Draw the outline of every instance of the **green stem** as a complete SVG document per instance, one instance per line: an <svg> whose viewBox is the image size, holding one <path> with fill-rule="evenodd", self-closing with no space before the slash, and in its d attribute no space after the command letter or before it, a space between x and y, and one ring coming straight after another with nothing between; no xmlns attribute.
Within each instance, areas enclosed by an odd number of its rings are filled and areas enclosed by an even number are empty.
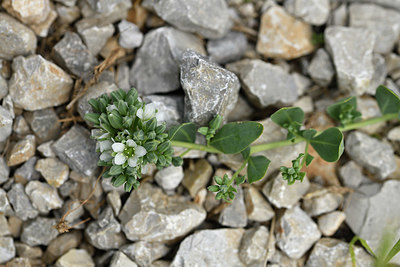
<svg viewBox="0 0 400 267"><path fill-rule="evenodd" d="M216 153L216 154L223 153L215 148L204 145L192 143L179 141L171 141L172 146L182 147L195 150L205 151L211 153Z"/></svg>
<svg viewBox="0 0 400 267"><path fill-rule="evenodd" d="M306 142L305 149L305 151L304 156L300 165L301 166L300 169L301 170L306 163L306 159L308 155L309 141L308 139Z"/></svg>
<svg viewBox="0 0 400 267"><path fill-rule="evenodd" d="M234 180L240 173L245 167L247 164L248 160L249 159L245 160L237 171L235 172L227 185L229 187L232 183Z"/></svg>
<svg viewBox="0 0 400 267"><path fill-rule="evenodd" d="M250 154L252 154L263 151L268 150L274 149L276 148L283 147L295 144L300 143L306 140L302 137L296 137L295 139L291 140L285 140L268 143L267 143L256 145L251 146L251 150Z"/></svg>
<svg viewBox="0 0 400 267"><path fill-rule="evenodd" d="M184 151L184 152L179 155L179 157L182 157L191 151L193 149L188 148L188 149Z"/></svg>
<svg viewBox="0 0 400 267"><path fill-rule="evenodd" d="M360 128L373 124L397 118L398 116L398 114L394 114L387 114L380 117L377 117L365 120L362 121L349 124L343 127L337 127L342 131L347 131L356 129Z"/></svg>

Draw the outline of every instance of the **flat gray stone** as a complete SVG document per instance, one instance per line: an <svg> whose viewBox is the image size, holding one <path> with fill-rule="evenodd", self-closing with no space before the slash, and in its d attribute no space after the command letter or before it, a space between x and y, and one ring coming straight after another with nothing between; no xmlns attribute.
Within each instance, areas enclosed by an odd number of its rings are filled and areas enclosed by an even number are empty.
<svg viewBox="0 0 400 267"><path fill-rule="evenodd" d="M379 54L375 53L374 52L373 59L374 72L372 78L372 79L369 86L366 90L366 94L367 93L374 96L379 85L380 85L384 84L388 73L385 58Z"/></svg>
<svg viewBox="0 0 400 267"><path fill-rule="evenodd" d="M13 184L11 189L7 194L8 199L12 206L16 216L22 220L25 221L29 219L32 219L38 216L39 212L32 205L28 197L25 193L23 185L19 183L15 183L17 184Z"/></svg>
<svg viewBox="0 0 400 267"><path fill-rule="evenodd" d="M13 239L12 237L0 237L0 264L2 264L6 263L15 257L16 253L16 251Z"/></svg>
<svg viewBox="0 0 400 267"><path fill-rule="evenodd" d="M240 87L239 80L235 74L222 68L215 64L207 61L204 57L192 51L187 51L183 56L183 61L181 65L181 70L180 79L182 87L185 92L185 118L189 121L202 125L206 124L218 114L225 118L234 108L237 101Z"/></svg>
<svg viewBox="0 0 400 267"><path fill-rule="evenodd" d="M318 26L322 25L327 22L330 10L330 5L329 0L295 0L293 1L285 1L285 7L289 12L295 16L300 18L306 22ZM289 3L290 7L287 6L287 2Z"/></svg>
<svg viewBox="0 0 400 267"><path fill-rule="evenodd" d="M328 21L328 25L330 26L334 25L339 26L347 26L348 24L348 7L347 3L344 3L342 4L334 10L332 11Z"/></svg>
<svg viewBox="0 0 400 267"><path fill-rule="evenodd" d="M242 262L246 264L246 266L263 267L266 261L267 254L268 252L268 258L269 260L275 251L275 239L272 235L270 243L269 229L264 226L259 226L252 228L248 229L243 236L241 242L239 256Z"/></svg>
<svg viewBox="0 0 400 267"><path fill-rule="evenodd" d="M183 122L184 102L183 97L178 96L156 95L148 95L143 97L144 103L154 103L157 110L156 117L158 122L162 123L162 121L166 123L167 128L177 125Z"/></svg>
<svg viewBox="0 0 400 267"><path fill-rule="evenodd" d="M28 134L30 134L32 133L30 128L27 122L23 116L22 115L18 115L15 119L14 121L13 128L13 132L15 132L16 133L18 138L22 138Z"/></svg>
<svg viewBox="0 0 400 267"><path fill-rule="evenodd" d="M151 266L154 261L166 255L170 250L168 246L164 244L157 242L153 242L139 241L132 244L126 245L120 248L121 251L140 266Z"/></svg>
<svg viewBox="0 0 400 267"><path fill-rule="evenodd" d="M48 214L49 210L57 209L62 207L63 201L58 194L57 189L51 186L46 183L44 183L37 181L31 181L25 186L25 191L32 203L32 206L38 210L42 214Z"/></svg>
<svg viewBox="0 0 400 267"><path fill-rule="evenodd" d="M128 92L131 87L129 81L129 71L130 69L127 63L125 62L123 62L118 65L117 70L115 74L115 81L118 86L118 88L120 88Z"/></svg>
<svg viewBox="0 0 400 267"><path fill-rule="evenodd" d="M8 93L8 83L6 79L2 76L0 74L0 100L4 98Z"/></svg>
<svg viewBox="0 0 400 267"><path fill-rule="evenodd" d="M170 166L160 170L158 170L154 177L155 180L159 186L165 190L173 190L177 187L178 187L182 180L183 180L184 174L182 166L174 167L176 166Z"/></svg>
<svg viewBox="0 0 400 267"><path fill-rule="evenodd" d="M355 131L347 135L345 146L347 154L352 158L355 162L364 167L374 174L375 174L378 179L384 179L389 175L396 170L396 164L393 150L391 146L375 138L369 136L361 132Z"/></svg>
<svg viewBox="0 0 400 267"><path fill-rule="evenodd" d="M342 194L330 192L323 188L319 189L307 191L312 194L311 198L306 196L303 200L303 208L306 213L311 217L320 215L329 212L336 210L343 202L343 198Z"/></svg>
<svg viewBox="0 0 400 267"><path fill-rule="evenodd" d="M325 49L321 48L316 51L308 67L308 72L311 77L313 81L322 86L328 86L331 82L335 73L331 60L328 54Z"/></svg>
<svg viewBox="0 0 400 267"><path fill-rule="evenodd" d="M15 166L25 162L34 156L36 148L36 139L34 135L27 135L27 136L19 141L13 145L7 154L7 165L11 167L11 166Z"/></svg>
<svg viewBox="0 0 400 267"><path fill-rule="evenodd" d="M79 19L80 15L80 11L79 7L74 5L72 6L68 6L61 4L56 4L55 7L58 17L58 21L62 24L71 24L78 19Z"/></svg>
<svg viewBox="0 0 400 267"><path fill-rule="evenodd" d="M234 194L236 195L234 200L233 200L231 204L224 208L220 214L219 219L219 223L224 226L231 227L245 227L247 224L247 216L246 207L244 201L244 196L243 189L239 186L237 189L238 193Z"/></svg>
<svg viewBox="0 0 400 267"><path fill-rule="evenodd" d="M118 25L119 33L120 31L119 42L120 46L124 48L131 49L138 47L142 44L143 40L143 34L140 30L138 26L135 25L135 24L124 19Z"/></svg>
<svg viewBox="0 0 400 267"><path fill-rule="evenodd" d="M225 36L233 24L230 18L229 10L225 1L223 0L212 0L205 2L200 2L193 0L168 0L164 1L146 0L142 4L143 6L152 10L153 11L164 20L170 24L183 31L197 33L209 39L215 39Z"/></svg>
<svg viewBox="0 0 400 267"><path fill-rule="evenodd" d="M25 222L22 228L21 241L31 246L46 245L47 247L52 240L56 238L58 234L59 234L57 230L52 227L57 224L56 219L50 218L39 217L35 219Z"/></svg>
<svg viewBox="0 0 400 267"><path fill-rule="evenodd" d="M207 43L207 51L209 55L211 60L219 64L224 64L235 61L241 59L246 51L248 43L245 35L241 32L231 31L224 37L220 39L210 40Z"/></svg>
<svg viewBox="0 0 400 267"><path fill-rule="evenodd" d="M145 35L143 43L136 55L135 61L130 71L130 84L138 90L141 94L146 95L157 93L164 93L173 91L180 88L179 75L180 70L179 67L183 53L188 49L195 51L201 54L206 54L201 40L197 37L191 34L180 31L171 27L163 27L150 31ZM153 73L157 73L156 77Z"/></svg>
<svg viewBox="0 0 400 267"><path fill-rule="evenodd" d="M42 156L47 157L56 157L56 156L52 148L52 144L55 142L51 140L52 141L50 141L43 143L37 147L37 149L40 153Z"/></svg>
<svg viewBox="0 0 400 267"><path fill-rule="evenodd" d="M108 203L112 208L115 216L119 216L118 215L122 207L122 204L120 196L118 192L119 191L113 190L108 193L106 198Z"/></svg>
<svg viewBox="0 0 400 267"><path fill-rule="evenodd" d="M35 134L38 143L42 143L56 138L60 131L61 125L58 118L57 114L53 108L46 108L48 109L39 110L32 112L27 113L26 116L27 122L29 123L30 127Z"/></svg>
<svg viewBox="0 0 400 267"><path fill-rule="evenodd" d="M6 109L1 106L0 107L0 142L7 140L7 138L11 135L13 122L13 117L11 113Z"/></svg>
<svg viewBox="0 0 400 267"><path fill-rule="evenodd" d="M132 7L132 2L129 0L88 0L87 2L92 10L90 12L94 12L93 17L99 18L108 23L113 23L121 20L127 17L129 9Z"/></svg>

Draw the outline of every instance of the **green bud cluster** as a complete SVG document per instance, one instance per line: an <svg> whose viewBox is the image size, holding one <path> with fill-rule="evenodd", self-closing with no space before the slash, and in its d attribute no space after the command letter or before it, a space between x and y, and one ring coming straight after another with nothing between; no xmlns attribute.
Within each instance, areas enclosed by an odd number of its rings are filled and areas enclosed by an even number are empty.
<svg viewBox="0 0 400 267"><path fill-rule="evenodd" d="M218 115L217 115L209 122L209 126L207 127L200 127L198 130L198 132L206 137L207 142L209 142L214 136L216 132L219 128L222 122L222 116Z"/></svg>
<svg viewBox="0 0 400 267"><path fill-rule="evenodd" d="M340 108L339 121L340 121L342 125L346 125L350 123L354 122L360 119L362 115L359 111L357 111L355 107L353 105L347 104L348 105L344 105L340 106Z"/></svg>
<svg viewBox="0 0 400 267"><path fill-rule="evenodd" d="M216 199L218 200L222 199L227 202L231 202L235 197L235 193L237 193L237 189L231 185L231 180L229 179L227 174L226 175L225 173L223 177L217 176L214 177L214 179L217 184L218 185L212 185L208 187L208 190L212 192L218 192L216 195ZM245 180L245 176L240 176L235 179L236 184L238 185L244 183Z"/></svg>
<svg viewBox="0 0 400 267"><path fill-rule="evenodd" d="M287 180L288 184L290 185L294 184L297 179L301 182L302 182L305 176L305 172L300 171L303 165L301 164L301 160L304 156L303 152L294 160L292 160L292 167L287 167L281 166L280 169L282 174L283 180Z"/></svg>

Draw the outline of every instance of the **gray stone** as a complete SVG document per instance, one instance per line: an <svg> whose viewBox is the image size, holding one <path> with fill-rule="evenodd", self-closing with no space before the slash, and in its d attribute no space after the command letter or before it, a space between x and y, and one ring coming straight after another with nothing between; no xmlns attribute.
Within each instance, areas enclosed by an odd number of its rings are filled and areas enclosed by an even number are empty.
<svg viewBox="0 0 400 267"><path fill-rule="evenodd" d="M71 24L79 18L81 14L80 15L80 10L78 6L66 6L62 4L56 4L55 7L58 17L58 21L62 24Z"/></svg>
<svg viewBox="0 0 400 267"><path fill-rule="evenodd" d="M339 169L339 173L341 178L341 180L344 186L355 189L356 188L358 188L361 183L368 181L368 178L363 175L361 167L357 165L354 161L349 161Z"/></svg>
<svg viewBox="0 0 400 267"><path fill-rule="evenodd" d="M8 84L4 77L0 75L0 100L5 97L8 93Z"/></svg>
<svg viewBox="0 0 400 267"><path fill-rule="evenodd" d="M384 54L388 53L392 51L394 46L398 39L400 32L400 13L394 10L381 7L373 4L352 3L349 8L350 26L353 27L360 27L368 29L375 34L376 38L376 42L374 47L374 51L380 53Z"/></svg>
<svg viewBox="0 0 400 267"><path fill-rule="evenodd" d="M307 177L304 178L303 182L297 181L292 185L288 185L287 181L283 180L281 172L274 177L270 178L263 188L262 191L263 193L274 206L278 208L292 208L302 197L307 191L310 186L310 184Z"/></svg>
<svg viewBox="0 0 400 267"><path fill-rule="evenodd" d="M123 89L125 91L129 91L129 90L131 87L129 81L129 67L127 63L125 62L123 62L118 65L117 70L115 74L115 81L118 87L119 88Z"/></svg>
<svg viewBox="0 0 400 267"><path fill-rule="evenodd" d="M35 219L25 222L22 229L21 241L31 246L46 245L47 247L52 240L56 238L59 233L53 226L56 225L56 219L50 218L39 217Z"/></svg>
<svg viewBox="0 0 400 267"><path fill-rule="evenodd" d="M314 110L314 105L313 100L311 96L302 96L304 97L300 97L296 102L294 102L293 106L296 107L300 107L304 112L305 113L312 113Z"/></svg>
<svg viewBox="0 0 400 267"><path fill-rule="evenodd" d="M83 249L72 249L58 259L55 265L57 267L72 267L76 266L85 267L95 267L95 265L92 259L87 251Z"/></svg>
<svg viewBox="0 0 400 267"><path fill-rule="evenodd" d="M162 193L161 189L154 187L147 183L144 183L139 190L132 192L119 215L120 220L125 234L128 239L133 241L140 240L152 242L157 241L162 242L171 240L183 236L188 233L203 222L206 217L206 213L204 209L198 205L187 201L179 197L168 197Z"/></svg>
<svg viewBox="0 0 400 267"><path fill-rule="evenodd" d="M112 207L115 216L119 216L118 215L121 209L122 205L121 199L119 194L118 191L114 190L110 191L112 192L107 193L107 200L108 204Z"/></svg>
<svg viewBox="0 0 400 267"><path fill-rule="evenodd" d="M343 202L343 196L338 193L330 192L324 188L318 188L308 191L310 196L306 195L303 199L303 208L306 213L310 216L317 216L329 212L336 210Z"/></svg>
<svg viewBox="0 0 400 267"><path fill-rule="evenodd" d="M389 248L393 246L394 242L398 240L400 236L400 212L399 199L400 181L390 180L384 183L380 190L375 195L365 195L364 193L354 192L347 200L344 211L346 214L346 222L355 234L366 240L369 246L375 251L378 249L381 240L385 233L389 233L393 239L391 244L388 244ZM400 264L400 255L396 255L391 262Z"/></svg>
<svg viewBox="0 0 400 267"><path fill-rule="evenodd" d="M55 152L60 159L67 164L75 171L79 172L88 176L94 175L97 168L98 155L95 151L95 141L89 138L89 132L84 128L79 125L74 126L66 133L53 144L53 148Z"/></svg>
<svg viewBox="0 0 400 267"><path fill-rule="evenodd" d="M75 24L78 33L79 33L92 55L97 55L105 45L107 41L113 34L115 30L113 25L111 23L103 22L105 21L100 19L94 18L84 18L79 21Z"/></svg>
<svg viewBox="0 0 400 267"><path fill-rule="evenodd" d="M32 247L20 242L16 242L15 244L16 252L19 257L30 258L28 259L41 258L43 254L43 253L42 249L39 247Z"/></svg>
<svg viewBox="0 0 400 267"><path fill-rule="evenodd" d="M333 26L333 25L340 26L347 26L348 24L348 8L347 3L344 3L331 12L328 22L328 25Z"/></svg>
<svg viewBox="0 0 400 267"><path fill-rule="evenodd" d="M318 218L318 226L321 232L324 236L332 236L339 228L344 221L346 217L345 213L341 211L334 211L323 215Z"/></svg>
<svg viewBox="0 0 400 267"><path fill-rule="evenodd" d="M38 210L41 214L47 214L50 210L57 209L62 207L63 201L58 194L57 189L45 183L42 183L38 181L30 181L26 186L25 191L32 203L32 206Z"/></svg>
<svg viewBox="0 0 400 267"><path fill-rule="evenodd" d="M14 59L12 64L13 74L11 77L9 84L9 91L15 105L26 110L32 111L60 105L68 101L73 84L73 81L68 74L63 71L60 67L38 55L33 55L28 57L18 57Z"/></svg>
<svg viewBox="0 0 400 267"><path fill-rule="evenodd" d="M200 3L200 2L191 0L187 1L166 0L166 1L145 0L142 4L143 6L152 10L165 21L183 31L197 33L209 39L215 39L220 38L226 35L232 25L232 21L231 21L228 8L225 1L221 0L212 0Z"/></svg>
<svg viewBox="0 0 400 267"><path fill-rule="evenodd" d="M11 113L7 110L1 106L0 107L0 142L6 141L9 136L10 136L12 131L13 117Z"/></svg>
<svg viewBox="0 0 400 267"><path fill-rule="evenodd" d="M36 148L36 143L35 136L31 135L27 135L25 138L19 141L12 146L11 149L7 155L7 165L9 166L13 166L18 165L28 160L32 157L34 156Z"/></svg>
<svg viewBox="0 0 400 267"><path fill-rule="evenodd" d="M135 24L124 19L118 25L119 33L120 31L119 42L120 46L127 49L130 49L138 47L142 44L143 40L143 34L140 30Z"/></svg>
<svg viewBox="0 0 400 267"><path fill-rule="evenodd" d="M10 204L9 200L8 200L6 192L1 188L0 189L0 213L2 213L6 215L6 216L10 216L13 215L13 211Z"/></svg>
<svg viewBox="0 0 400 267"><path fill-rule="evenodd" d="M180 31L171 27L162 27L151 31L146 34L142 45L136 54L136 58L130 72L130 85L138 89L141 94L146 95L157 93L164 93L174 91L180 87L179 76L179 66L184 52L188 49L193 50L201 54L205 54L205 52L202 41L197 37L191 34ZM153 73L157 73L156 77Z"/></svg>
<svg viewBox="0 0 400 267"><path fill-rule="evenodd" d="M168 128L179 124L183 122L183 118L184 102L183 97L177 96L169 96L150 95L143 97L144 102L149 103L154 103L157 110L156 117L158 122L165 122L167 127Z"/></svg>
<svg viewBox="0 0 400 267"><path fill-rule="evenodd" d="M385 60L384 57L378 54L374 54L373 56L373 60L374 72L369 86L365 92L371 95L375 95L377 89L379 85L384 84L386 78L388 73Z"/></svg>
<svg viewBox="0 0 400 267"><path fill-rule="evenodd" d="M15 257L16 253L14 242L12 237L0 237L0 264L2 264L7 263L7 262Z"/></svg>
<svg viewBox="0 0 400 267"><path fill-rule="evenodd" d="M349 244L340 240L331 238L321 238L315 245L306 263L306 267L336 266L349 267L353 266L351 260L349 249ZM355 258L356 258L357 266L373 266L373 261L372 257L367 254L363 249L357 246L354 246Z"/></svg>
<svg viewBox="0 0 400 267"><path fill-rule="evenodd" d="M37 44L37 40L34 32L14 18L10 16L5 13L0 13L0 30L3 34L0 35L0 57L4 59L10 60L17 56L22 55L27 55L32 54L35 52Z"/></svg>
<svg viewBox="0 0 400 267"><path fill-rule="evenodd" d="M182 166L174 167L176 166L170 166L168 167L158 171L154 177L155 180L160 187L167 191L169 190L173 190L177 187L178 187L182 180L184 176L183 170Z"/></svg>
<svg viewBox="0 0 400 267"><path fill-rule="evenodd" d="M62 66L67 69L73 74L79 77L83 77L87 72L92 71L97 62L96 58L93 55L89 50L83 43L78 34L71 32L66 32L64 36L53 48L54 58L56 62Z"/></svg>
<svg viewBox="0 0 400 267"><path fill-rule="evenodd" d="M40 173L36 171L34 167L38 159L35 155L27 161L20 167L15 171L14 175L15 179L24 183L26 183L29 181L34 180L38 180L40 177Z"/></svg>
<svg viewBox="0 0 400 267"><path fill-rule="evenodd" d="M257 59L252 60L246 59L241 61L226 65L227 69L232 71L238 75L241 81L246 94L251 102L259 108L262 108L280 103L285 105L290 104L297 100L298 94L296 85L293 76L289 74L280 67Z"/></svg>
<svg viewBox="0 0 400 267"><path fill-rule="evenodd" d="M269 260L275 251L275 239L273 235L270 240L269 230L264 226L259 226L250 229L245 232L242 238L240 249L239 256L241 260L246 266L263 267L265 266L266 258L268 253L268 258Z"/></svg>
<svg viewBox="0 0 400 267"><path fill-rule="evenodd" d="M87 2L95 13L94 16L108 22L109 23L113 23L121 20L122 19L126 18L128 14L128 10L132 7L132 2L129 0L88 0Z"/></svg>
<svg viewBox="0 0 400 267"><path fill-rule="evenodd" d="M236 267L247 266L242 263L239 257L239 252L240 242L244 232L244 229L217 229L215 230L201 230L185 238L181 243L174 259L170 267L197 266L207 266L211 264L215 266L232 266Z"/></svg>
<svg viewBox="0 0 400 267"><path fill-rule="evenodd" d="M291 5L292 10L287 10L293 15L300 18L306 22L315 25L319 26L324 24L327 22L330 10L330 5L329 0L296 0L292 1L285 1L285 8L288 9L286 5L287 2L292 3Z"/></svg>
<svg viewBox="0 0 400 267"><path fill-rule="evenodd" d="M235 61L241 59L246 51L248 43L245 35L241 32L231 31L224 37L220 39L212 40L207 41L207 51L209 55L211 60L219 64L224 64Z"/></svg>
<svg viewBox="0 0 400 267"><path fill-rule="evenodd" d="M73 232L65 233L63 234L54 239L48 246L43 257L44 262L48 264L53 262L58 258L67 252L71 249L78 247L81 242L82 238L82 234L80 232L76 231L71 231Z"/></svg>
<svg viewBox="0 0 400 267"><path fill-rule="evenodd" d="M308 88L310 88L313 84L312 80L305 76L297 72L293 72L292 75L294 80L297 87L298 94L299 96L304 94Z"/></svg>
<svg viewBox="0 0 400 267"><path fill-rule="evenodd" d="M231 122L242 121L246 121L251 120L251 118L254 112L254 108L249 104L245 97L240 94L239 95L238 100L234 108L234 112L231 112L226 119L226 121Z"/></svg>
<svg viewBox="0 0 400 267"><path fill-rule="evenodd" d="M75 210L71 212L65 217L65 221L69 222L72 226L75 222L76 224L80 218L84 215L85 211L82 205L79 204L81 203L79 200L71 199L67 201L66 201L63 206L61 210L60 209L61 214L65 214L69 211L67 210Z"/></svg>
<svg viewBox="0 0 400 267"><path fill-rule="evenodd" d="M213 170L211 164L209 164L207 160L203 159L201 159L196 162L192 168L189 168L185 170L184 178L182 182L183 186L189 191L190 195L194 198L199 191L203 188L205 188L209 181L212 175Z"/></svg>
<svg viewBox="0 0 400 267"><path fill-rule="evenodd" d="M139 241L132 244L127 245L123 246L120 250L127 255L130 259L134 261L140 266L153 266L152 263L156 260L163 257L169 252L169 248L164 244L157 242L153 242Z"/></svg>
<svg viewBox="0 0 400 267"><path fill-rule="evenodd" d="M311 77L315 83L316 82L319 85L324 86L328 86L331 82L335 73L332 63L329 56L326 51L322 48L319 48L314 55L308 68L308 72Z"/></svg>
<svg viewBox="0 0 400 267"><path fill-rule="evenodd" d="M229 227L245 227L247 224L247 216L246 207L244 201L244 196L243 189L239 186L237 189L238 193L235 194L235 198L229 206L225 207L222 211L219 216L219 220L218 220L221 225Z"/></svg>
<svg viewBox="0 0 400 267"><path fill-rule="evenodd" d="M288 257L282 252L280 250L276 250L269 261L270 264L267 265L267 267L298 267L297 261L292 259Z"/></svg>
<svg viewBox="0 0 400 267"><path fill-rule="evenodd" d="M283 216L279 220L277 224L276 238L278 247L286 254L293 259L299 259L311 248L314 243L320 239L321 235L316 224L314 222L306 213L299 208L299 206L294 206L296 207L286 210Z"/></svg>
<svg viewBox="0 0 400 267"><path fill-rule="evenodd" d="M134 262L129 259L125 254L119 251L117 252L116 252L112 258L112 259L109 266L112 267L137 267L138 265Z"/></svg>
<svg viewBox="0 0 400 267"><path fill-rule="evenodd" d="M126 240L121 232L121 226L114 216L113 211L111 207L106 207L102 213L99 216L98 220L89 224L89 225L85 230L85 235L88 242L94 246L99 249L105 250L112 249L116 249L120 247L127 242Z"/></svg>
<svg viewBox="0 0 400 267"><path fill-rule="evenodd" d="M60 124L58 116L53 108L49 108L47 109L39 110L32 112L26 113L26 119L35 135L38 143L42 143L53 139L57 137L60 131Z"/></svg>
<svg viewBox="0 0 400 267"><path fill-rule="evenodd" d="M12 185L12 187L10 191L8 191L7 196L12 206L16 216L20 218L21 220L25 221L28 219L32 219L36 217L39 213L32 205L27 195L25 194L23 185L19 183L17 183Z"/></svg>
<svg viewBox="0 0 400 267"><path fill-rule="evenodd" d="M4 214L0 213L0 237L4 236L11 235L11 234L7 220L7 219Z"/></svg>
<svg viewBox="0 0 400 267"><path fill-rule="evenodd" d="M0 184L2 184L8 181L9 177L10 170L6 163L6 162L4 158L0 156Z"/></svg>
<svg viewBox="0 0 400 267"><path fill-rule="evenodd" d="M388 132L387 137L388 139L394 141L400 141L400 127L398 126L393 128Z"/></svg>
<svg viewBox="0 0 400 267"><path fill-rule="evenodd" d="M56 156L52 148L54 141L49 141L44 143L43 143L37 147L37 149L41 154L42 156L47 157L56 157Z"/></svg>
<svg viewBox="0 0 400 267"><path fill-rule="evenodd" d="M56 158L48 158L44 159L39 159L36 164L35 167L36 170L39 171L46 180L48 184L52 186L57 188L61 186L68 178L69 173L69 169L68 166Z"/></svg>
<svg viewBox="0 0 400 267"><path fill-rule="evenodd" d="M364 96L362 97L358 97L357 100L357 108L359 112L361 112L363 120L382 116L380 109L375 98L368 96ZM380 132L382 129L386 124L386 122L379 122L377 123L365 126L358 129L361 131L371 135Z"/></svg>
<svg viewBox="0 0 400 267"><path fill-rule="evenodd" d="M13 133L14 131L17 135L17 137L22 138L28 134L32 133L31 132L31 131L28 124L25 119L22 115L20 115L15 118L13 126Z"/></svg>
<svg viewBox="0 0 400 267"><path fill-rule="evenodd" d="M355 131L347 135L345 147L348 154L355 162L364 167L374 174L375 174L378 179L384 179L389 175L396 170L396 164L393 150L390 145L378 140L361 132Z"/></svg>
<svg viewBox="0 0 400 267"><path fill-rule="evenodd" d="M273 209L272 209L270 205L256 188L252 186L245 188L245 202L247 213L247 215L248 219L253 221L260 222L264 222L268 221L274 217L275 213Z"/></svg>
<svg viewBox="0 0 400 267"><path fill-rule="evenodd" d="M331 55L335 66L339 88L342 91L347 92L353 95L362 95L368 88L374 75L373 56L372 52L375 44L375 35L367 29L336 26L330 26L325 31L325 40L326 48Z"/></svg>

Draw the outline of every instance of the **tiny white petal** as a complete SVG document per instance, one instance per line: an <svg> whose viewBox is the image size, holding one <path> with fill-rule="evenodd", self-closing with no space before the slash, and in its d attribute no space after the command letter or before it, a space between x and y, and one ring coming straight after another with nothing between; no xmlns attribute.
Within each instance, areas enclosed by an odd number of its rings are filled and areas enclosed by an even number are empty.
<svg viewBox="0 0 400 267"><path fill-rule="evenodd" d="M104 139L109 137L111 135L109 133L106 133L102 134L102 135L97 138L99 139Z"/></svg>
<svg viewBox="0 0 400 267"><path fill-rule="evenodd" d="M115 157L114 159L114 163L117 165L121 165L125 163L127 159L126 158L122 153L118 153Z"/></svg>
<svg viewBox="0 0 400 267"><path fill-rule="evenodd" d="M101 141L99 142L100 146L100 152L102 152L106 150L110 150L112 145L113 144L111 140L103 140L105 141Z"/></svg>
<svg viewBox="0 0 400 267"><path fill-rule="evenodd" d="M125 145L121 143L117 142L112 145L112 150L115 152L123 152L124 148L125 150Z"/></svg>
<svg viewBox="0 0 400 267"><path fill-rule="evenodd" d="M138 158L136 157L132 157L128 159L128 165L131 167L136 167L137 165Z"/></svg>
<svg viewBox="0 0 400 267"><path fill-rule="evenodd" d="M148 104L146 104L144 110L144 120L149 120L155 116L156 110L155 105L152 103Z"/></svg>
<svg viewBox="0 0 400 267"><path fill-rule="evenodd" d="M136 99L140 102L144 102L143 101L141 97L139 97Z"/></svg>
<svg viewBox="0 0 400 267"><path fill-rule="evenodd" d="M147 151L146 150L143 146L137 146L135 149L135 156L138 157L142 157L142 156L146 155Z"/></svg>
<svg viewBox="0 0 400 267"><path fill-rule="evenodd" d="M139 117L141 119L143 119L143 109L141 108L139 109L138 109L136 114L138 118Z"/></svg>
<svg viewBox="0 0 400 267"><path fill-rule="evenodd" d="M100 156L100 160L108 162L109 161L113 159L111 158L113 158L109 152L103 152Z"/></svg>
<svg viewBox="0 0 400 267"><path fill-rule="evenodd" d="M106 108L108 112L112 112L110 111L115 110L118 108L114 105L115 104L111 105Z"/></svg>
<svg viewBox="0 0 400 267"><path fill-rule="evenodd" d="M136 147L137 145L132 139L128 139L126 142L126 145L130 147Z"/></svg>

